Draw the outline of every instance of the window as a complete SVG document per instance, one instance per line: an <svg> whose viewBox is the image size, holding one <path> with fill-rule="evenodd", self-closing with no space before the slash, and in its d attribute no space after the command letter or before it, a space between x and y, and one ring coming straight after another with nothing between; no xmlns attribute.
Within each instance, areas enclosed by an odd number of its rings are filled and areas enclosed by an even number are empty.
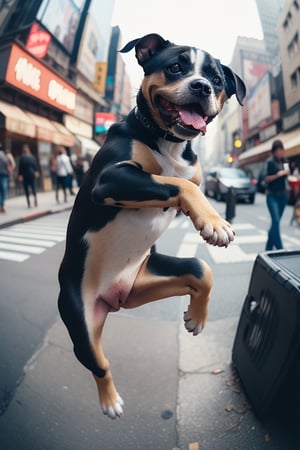
<svg viewBox="0 0 300 450"><path fill-rule="evenodd" d="M298 67L292 74L290 78L291 80L291 87L292 89L299 88L300 86L300 67Z"/></svg>
<svg viewBox="0 0 300 450"><path fill-rule="evenodd" d="M290 28L290 26L292 23L293 19L291 11L289 11L283 24L283 29L284 27L285 32L288 32Z"/></svg>
<svg viewBox="0 0 300 450"><path fill-rule="evenodd" d="M288 46L288 53L290 58L293 58L298 54L299 50L299 44L298 31L293 38L291 42Z"/></svg>

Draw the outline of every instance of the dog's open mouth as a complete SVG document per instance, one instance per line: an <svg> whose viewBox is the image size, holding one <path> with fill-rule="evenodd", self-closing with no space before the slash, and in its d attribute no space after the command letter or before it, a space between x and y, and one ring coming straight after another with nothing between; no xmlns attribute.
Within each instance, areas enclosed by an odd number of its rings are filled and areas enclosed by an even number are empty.
<svg viewBox="0 0 300 450"><path fill-rule="evenodd" d="M177 105L170 102L163 97L159 97L159 104L161 112L164 116L168 117L172 125L177 124L195 131L205 134L207 125L212 119L201 111L200 105L194 103L187 105Z"/></svg>

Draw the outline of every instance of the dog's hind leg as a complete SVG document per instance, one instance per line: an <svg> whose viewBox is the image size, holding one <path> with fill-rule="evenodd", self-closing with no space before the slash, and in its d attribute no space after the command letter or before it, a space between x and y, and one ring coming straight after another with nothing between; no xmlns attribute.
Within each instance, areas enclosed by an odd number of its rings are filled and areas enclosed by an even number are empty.
<svg viewBox="0 0 300 450"><path fill-rule="evenodd" d="M123 401L118 393L114 384L112 374L109 367L109 363L104 354L102 343L102 338L103 330L106 318L111 307L106 302L98 298L95 303L93 301L93 307L90 312L88 307L86 310L86 320L88 324L90 340L90 345L92 348L98 365L103 370L104 375L98 373L93 370L93 376L97 386L100 405L104 414L108 415L110 418L114 419L123 415Z"/></svg>
<svg viewBox="0 0 300 450"><path fill-rule="evenodd" d="M190 305L184 315L185 326L188 331L196 335L203 329L207 317L208 305L212 283L212 277L210 268L205 262L196 258L179 258L156 253L152 253L144 262L138 274L130 294L123 308L133 308L157 300L169 297L176 296L190 295Z"/></svg>
<svg viewBox="0 0 300 450"><path fill-rule="evenodd" d="M123 411L122 408L123 402L116 390L109 367L109 363L104 354L102 344L102 334L106 318L109 311L110 307L107 303L101 300L95 300L95 295L86 295L86 305L84 308L82 301L79 288L75 283L66 282L64 288L60 294L58 303L61 316L64 322L67 327L74 346L74 352L79 361L92 373L97 385L99 400L103 412L113 419L122 415Z"/></svg>

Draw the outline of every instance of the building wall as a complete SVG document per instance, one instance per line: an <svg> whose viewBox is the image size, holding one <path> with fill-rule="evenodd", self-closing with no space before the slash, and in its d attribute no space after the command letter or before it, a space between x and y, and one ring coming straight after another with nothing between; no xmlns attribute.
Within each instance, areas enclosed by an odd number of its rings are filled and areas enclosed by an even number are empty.
<svg viewBox="0 0 300 450"><path fill-rule="evenodd" d="M282 59L282 69L286 108L290 109L300 101L300 0L288 0L280 16L278 26L278 30L280 45L280 51Z"/></svg>

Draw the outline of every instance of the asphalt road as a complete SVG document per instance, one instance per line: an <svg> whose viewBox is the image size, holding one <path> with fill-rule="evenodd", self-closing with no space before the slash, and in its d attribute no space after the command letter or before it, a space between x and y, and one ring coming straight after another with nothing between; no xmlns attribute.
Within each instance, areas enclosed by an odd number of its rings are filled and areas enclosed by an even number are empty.
<svg viewBox="0 0 300 450"><path fill-rule="evenodd" d="M35 254L22 253L27 257L21 261L1 260L0 347L0 386L1 402L0 433L2 450L78 450L147 450L197 449L222 450L247 449L295 450L300 448L300 439L297 430L259 421L251 409L231 368L231 350L241 309L247 292L254 259L264 248L268 219L263 196L258 195L256 205L237 204L234 222L237 232L237 243L227 249L216 249L203 244L185 217L179 216L157 246L158 251L179 255L196 255L206 259L213 269L214 282L208 323L201 336L195 338L186 333L182 324L182 315L188 299L178 297L147 305L139 309L112 314L105 329L105 347L119 391L125 402L125 414L120 420L112 421L102 415L99 409L94 381L88 372L75 360L69 338L57 312L56 302L58 290L57 270L65 245L60 235L65 229L68 213L63 213L36 220L38 232L22 224L0 232L0 239L12 237L8 233L35 234L36 241L43 236L44 241L53 242L52 246L40 245L41 253ZM282 222L283 238L287 249L300 249L300 229L289 225L292 207L288 207ZM225 204L212 202L220 212L224 214ZM57 239L51 238L51 232L56 231Z"/></svg>

